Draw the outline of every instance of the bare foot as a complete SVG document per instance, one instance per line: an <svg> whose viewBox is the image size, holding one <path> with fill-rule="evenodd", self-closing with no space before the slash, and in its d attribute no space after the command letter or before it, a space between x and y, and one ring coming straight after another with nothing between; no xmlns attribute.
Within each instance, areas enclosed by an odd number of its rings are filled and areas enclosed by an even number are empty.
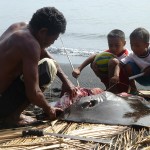
<svg viewBox="0 0 150 150"><path fill-rule="evenodd" d="M21 114L19 119L17 123L17 124L21 126L25 125L29 125L37 121L36 119L29 116L28 116Z"/></svg>
<svg viewBox="0 0 150 150"><path fill-rule="evenodd" d="M5 119L4 121L4 125L9 126L24 126L31 125L37 121L36 119L29 116L28 116L21 114L20 117L16 118L16 117L17 116L13 117L12 116Z"/></svg>

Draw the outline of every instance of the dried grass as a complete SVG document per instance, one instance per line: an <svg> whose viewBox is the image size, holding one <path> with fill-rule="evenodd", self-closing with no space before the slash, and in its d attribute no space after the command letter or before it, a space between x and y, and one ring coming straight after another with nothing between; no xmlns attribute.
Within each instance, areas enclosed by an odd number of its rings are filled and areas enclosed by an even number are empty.
<svg viewBox="0 0 150 150"><path fill-rule="evenodd" d="M91 149L104 150L125 150L140 149L144 148L146 150L150 144L150 138L149 131L145 129L142 129L138 131L126 126L115 126L99 124L86 124L70 123L59 121L51 123L52 124L48 123L45 125L40 126L32 128L33 129L42 129L46 132L53 133L53 132L57 133L66 134L83 137L91 137L97 139L113 139L113 140L112 144L107 144L90 142L75 140L54 137L47 135L40 137L33 136L27 137L20 137L23 130L28 128L19 128L15 130L6 130L0 131L0 150L29 150L27 149L34 150L47 150L51 149L66 150L87 150Z"/></svg>

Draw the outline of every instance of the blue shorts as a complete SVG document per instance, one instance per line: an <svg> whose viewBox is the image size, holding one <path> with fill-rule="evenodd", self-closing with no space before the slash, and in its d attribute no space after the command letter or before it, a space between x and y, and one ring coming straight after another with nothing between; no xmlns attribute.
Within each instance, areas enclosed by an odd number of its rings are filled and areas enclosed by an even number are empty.
<svg viewBox="0 0 150 150"><path fill-rule="evenodd" d="M150 86L150 76L142 76L135 79L139 84L140 84L144 86ZM140 73L141 73L141 69L138 67L136 63L132 62L131 62L126 63L131 66L132 70L132 75L136 75Z"/></svg>

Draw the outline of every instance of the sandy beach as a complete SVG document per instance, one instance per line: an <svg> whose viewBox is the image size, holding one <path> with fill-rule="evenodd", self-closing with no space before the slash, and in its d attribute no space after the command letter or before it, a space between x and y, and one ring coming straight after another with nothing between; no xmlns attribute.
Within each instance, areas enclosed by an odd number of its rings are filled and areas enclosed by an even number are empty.
<svg viewBox="0 0 150 150"><path fill-rule="evenodd" d="M84 87L88 88L99 87L103 89L105 89L105 87L103 83L101 82L100 81L93 72L89 66L87 66L87 67L83 69L78 79L78 80L80 87ZM77 86L77 81L72 75L72 68L70 64L60 64L61 67L70 80L74 83L73 84ZM61 81L57 78L56 78L52 85L52 88L59 87L60 87L61 83ZM73 65L74 69L75 68L79 65Z"/></svg>

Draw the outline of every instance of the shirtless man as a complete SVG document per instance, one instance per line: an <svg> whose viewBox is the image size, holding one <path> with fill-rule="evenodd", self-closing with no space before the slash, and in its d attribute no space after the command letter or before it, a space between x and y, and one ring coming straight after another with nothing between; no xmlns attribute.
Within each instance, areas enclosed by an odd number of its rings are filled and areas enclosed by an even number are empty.
<svg viewBox="0 0 150 150"><path fill-rule="evenodd" d="M41 59L46 58L52 58L50 54L44 49L48 47L59 37L59 34L64 33L66 28L66 20L61 12L59 12L56 8L52 7L45 7L36 11L33 15L28 25L23 22L13 24L4 32L0 38L0 69L1 67L0 76L0 118L3 118L6 123L21 125L25 125L30 123L35 120L26 116L22 115L23 110L25 110L30 103L38 106L42 108L44 112L48 115L50 120L54 120L56 117L56 111L62 111L58 108L51 107L46 100L41 89L40 90L39 84L38 63ZM63 87L66 87L66 91L67 89L73 97L76 93L75 85L74 86L61 69L59 65L56 65L57 71L57 75L63 83ZM23 74L23 81L19 78Z"/></svg>

